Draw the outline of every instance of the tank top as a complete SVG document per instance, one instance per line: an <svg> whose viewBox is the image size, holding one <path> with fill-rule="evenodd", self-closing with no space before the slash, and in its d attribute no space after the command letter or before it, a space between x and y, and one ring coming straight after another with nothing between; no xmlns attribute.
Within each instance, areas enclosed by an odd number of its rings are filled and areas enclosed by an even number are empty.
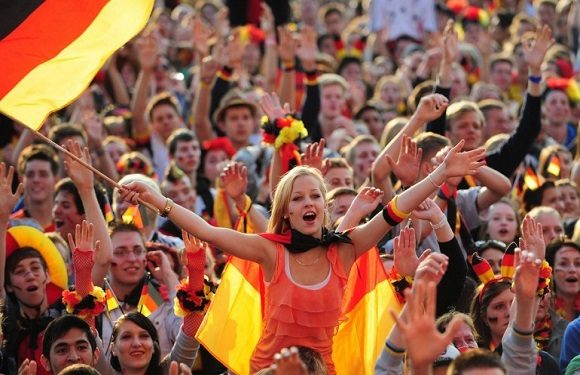
<svg viewBox="0 0 580 375"><path fill-rule="evenodd" d="M273 356L285 347L294 346L304 346L313 349L321 354L328 368L329 374L336 374L332 360L332 341L341 317L342 299L347 278L339 258L337 244L330 245L326 253L330 266L328 275L322 282L315 285L300 285L293 280L290 272L289 261L289 254L282 244L277 243L276 265L272 279L266 286L265 295L263 332L251 358L251 369L252 373L271 365Z"/></svg>

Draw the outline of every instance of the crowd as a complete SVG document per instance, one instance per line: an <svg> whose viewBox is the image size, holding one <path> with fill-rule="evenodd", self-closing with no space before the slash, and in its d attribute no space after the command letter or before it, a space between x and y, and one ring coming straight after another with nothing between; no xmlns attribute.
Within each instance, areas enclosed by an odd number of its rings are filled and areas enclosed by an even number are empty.
<svg viewBox="0 0 580 375"><path fill-rule="evenodd" d="M1 116L0 217L1 374L225 374L229 366L195 339L231 257L258 264L263 284L261 334L248 366L252 374L358 374L360 368L339 368L333 362L333 338L345 318L344 291L352 274L371 272L354 265L360 257L378 255L397 299L390 312L395 322L373 367L376 374L517 374L580 374L580 87L580 6L574 0L369 0L271 0L157 0L150 22L140 35L115 52L79 99L47 118L40 131L68 151L57 152L21 124ZM93 173L83 163L90 164L116 184Z"/></svg>

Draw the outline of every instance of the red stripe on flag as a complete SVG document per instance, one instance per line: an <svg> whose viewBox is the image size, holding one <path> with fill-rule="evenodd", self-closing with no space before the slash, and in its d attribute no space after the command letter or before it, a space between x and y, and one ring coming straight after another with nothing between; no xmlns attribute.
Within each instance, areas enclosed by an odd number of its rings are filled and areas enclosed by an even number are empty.
<svg viewBox="0 0 580 375"><path fill-rule="evenodd" d="M350 272L347 286L345 291L343 311L346 313L352 310L360 301L365 295L374 290L379 283L387 279L387 275L379 256L376 247L361 255L355 262Z"/></svg>
<svg viewBox="0 0 580 375"><path fill-rule="evenodd" d="M18 82L37 66L53 58L82 34L94 20L108 1L104 0L92 0L88 1L72 0L48 0L41 5L12 32L0 42L0 69L3 78L0 82L0 100L4 97Z"/></svg>

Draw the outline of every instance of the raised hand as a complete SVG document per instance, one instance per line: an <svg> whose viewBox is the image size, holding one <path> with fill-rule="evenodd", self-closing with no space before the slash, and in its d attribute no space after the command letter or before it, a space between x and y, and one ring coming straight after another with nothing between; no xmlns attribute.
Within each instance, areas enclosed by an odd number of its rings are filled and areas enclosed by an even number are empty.
<svg viewBox="0 0 580 375"><path fill-rule="evenodd" d="M462 319L458 316L454 317L447 327L444 333L440 333L437 329L435 322L436 300L436 292L435 283L429 282L429 283L419 280L414 283L413 292L405 289L405 295L407 303L407 317L404 321L391 310L391 314L395 321L407 344L407 353L415 368L426 367L433 363L451 342L454 335L460 327Z"/></svg>
<svg viewBox="0 0 580 375"><path fill-rule="evenodd" d="M359 192L351 204L349 210L357 213L363 218L373 212L381 201L384 194L382 190L376 188L370 187L365 187Z"/></svg>
<svg viewBox="0 0 580 375"><path fill-rule="evenodd" d="M94 176L92 171L81 164L67 154L65 152L64 157L64 166L68 176L72 179L77 189L81 190L85 189L88 190L94 188ZM90 153L89 149L86 147L83 149L78 142L69 139L64 146L71 153L88 164L92 165Z"/></svg>
<svg viewBox="0 0 580 375"><path fill-rule="evenodd" d="M260 3L262 11L260 17L260 28L268 35L273 35L274 31L275 21L271 8L264 2Z"/></svg>
<svg viewBox="0 0 580 375"><path fill-rule="evenodd" d="M277 29L279 38L278 51L279 56L282 61L288 64L294 64L295 55L298 42L290 28L288 27L279 26Z"/></svg>
<svg viewBox="0 0 580 375"><path fill-rule="evenodd" d="M309 373L306 366L299 356L299 350L295 347L288 348L284 348L278 353L274 354L274 363L269 369L274 370L273 375L308 375Z"/></svg>
<svg viewBox="0 0 580 375"><path fill-rule="evenodd" d="M74 239L71 233L68 234L68 241L69 247L73 253L73 263L75 271L91 271L94 264L94 253L97 252L100 245L100 241L94 242L94 228L93 224L83 220L81 225L76 224Z"/></svg>
<svg viewBox="0 0 580 375"><path fill-rule="evenodd" d="M244 49L241 42L240 37L240 31L238 28L229 38L226 45L227 58L228 62L227 65L233 68L237 69L241 68L241 63Z"/></svg>
<svg viewBox="0 0 580 375"><path fill-rule="evenodd" d="M157 61L159 54L159 41L160 37L157 33L153 31L149 31L142 36L137 42L138 50L138 58L140 66L142 70L152 71L156 67Z"/></svg>
<svg viewBox="0 0 580 375"><path fill-rule="evenodd" d="M450 177L456 177L476 174L478 170L481 166L485 165L485 161L479 161L485 159L485 148L480 148L464 152L460 152L465 144L465 140L461 140L458 144L451 149L443 161L445 168L446 179Z"/></svg>
<svg viewBox="0 0 580 375"><path fill-rule="evenodd" d="M285 112L282 107L280 100L277 94L273 92L271 95L267 93L263 95L260 103L263 111L266 115L270 121L273 121L284 116Z"/></svg>
<svg viewBox="0 0 580 375"><path fill-rule="evenodd" d="M183 230L182 231L182 236L185 246L185 254L184 263L186 266L188 271L189 285L191 290L194 291L200 290L203 285L204 272L206 259L206 250L209 245L205 242L200 240L194 236Z"/></svg>
<svg viewBox="0 0 580 375"><path fill-rule="evenodd" d="M448 263L448 258L445 254L439 253L433 253L428 249L423 252L419 258L419 264L415 273L414 281L422 280L426 282L432 282L437 285L441 280L447 269Z"/></svg>
<svg viewBox="0 0 580 375"><path fill-rule="evenodd" d="M422 155L422 149L418 148L416 142L410 137L405 134L404 133L397 161L395 162L391 156L387 154L386 159L395 176L400 180L403 186L410 186L414 184L419 173Z"/></svg>
<svg viewBox="0 0 580 375"><path fill-rule="evenodd" d="M192 26L193 46L195 50L202 58L208 56L209 52L209 46L208 42L212 33L212 32L204 23L200 16L194 16Z"/></svg>
<svg viewBox="0 0 580 375"><path fill-rule="evenodd" d="M414 276L419 264L419 260L416 254L416 245L415 230L412 228L404 228L400 231L399 236L395 237L393 242L394 248L394 266L397 272L402 276Z"/></svg>
<svg viewBox="0 0 580 375"><path fill-rule="evenodd" d="M241 163L232 162L226 166L220 174L222 185L222 187L228 196L234 200L237 204L238 200L244 199L242 206L244 205L245 201L244 197L246 192L248 180L247 177L247 168Z"/></svg>
<svg viewBox="0 0 580 375"><path fill-rule="evenodd" d="M542 27L539 27L536 32L535 40L527 40L522 44L523 48L524 58L533 74L539 74L541 71L541 66L548 48L555 42L553 38L551 29L546 24Z"/></svg>
<svg viewBox="0 0 580 375"><path fill-rule="evenodd" d="M200 67L200 80L207 85L211 83L216 76L216 74L219 68L219 64L213 56L207 56L202 59Z"/></svg>
<svg viewBox="0 0 580 375"><path fill-rule="evenodd" d="M444 96L440 94L431 94L423 97L420 101L414 116L417 116L421 121L426 123L430 121L434 120L440 117L445 110L449 104L448 99Z"/></svg>
<svg viewBox="0 0 580 375"><path fill-rule="evenodd" d="M299 46L296 52L297 55L301 61L302 65L306 71L311 71L316 70L316 60L317 48L316 39L317 37L316 32L313 27L309 26L304 26L300 32L299 41Z"/></svg>
<svg viewBox="0 0 580 375"><path fill-rule="evenodd" d="M454 62L456 62L459 55L458 36L453 27L453 21L449 20L446 25L444 30L443 41L443 54L442 59L443 63L451 64Z"/></svg>
<svg viewBox="0 0 580 375"><path fill-rule="evenodd" d="M18 375L36 375L37 373L37 364L34 360L26 359L22 362L22 363L18 369Z"/></svg>
<svg viewBox="0 0 580 375"><path fill-rule="evenodd" d="M182 363L179 363L175 361L172 361L170 367L169 371L169 375L191 375L192 373L190 368L186 365Z"/></svg>
<svg viewBox="0 0 580 375"><path fill-rule="evenodd" d="M523 250L516 248L514 254L516 269L514 278L515 292L519 300L528 300L532 299L536 296L542 260L535 256L534 252Z"/></svg>
<svg viewBox="0 0 580 375"><path fill-rule="evenodd" d="M314 142L308 145L304 154L302 157L302 161L303 165L307 165L322 171L323 167L323 159L325 143L325 139L323 138L318 142Z"/></svg>
<svg viewBox="0 0 580 375"><path fill-rule="evenodd" d="M22 183L19 183L15 193L12 192L12 187L14 175L14 166L7 168L5 163L0 163L0 195L3 199L0 199L0 219L4 224L7 223L11 213L23 192L24 187Z"/></svg>
<svg viewBox="0 0 580 375"><path fill-rule="evenodd" d="M535 219L528 215L526 215L521 225L521 229L522 237L520 240L520 248L531 252L538 258L542 260L545 259L546 246L544 239L542 225L541 223L537 223Z"/></svg>
<svg viewBox="0 0 580 375"><path fill-rule="evenodd" d="M413 217L417 219L426 220L436 224L443 214L441 210L437 204L434 203L432 199L428 198L417 207L412 213Z"/></svg>
<svg viewBox="0 0 580 375"><path fill-rule="evenodd" d="M121 199L126 202L133 204L140 204L140 200L154 206L160 210L164 208L166 202L166 198L158 192L157 192L143 182L136 181L123 186L119 191Z"/></svg>
<svg viewBox="0 0 580 375"><path fill-rule="evenodd" d="M95 111L90 111L83 114L83 125L87 135L89 148L90 147L95 149L103 147L103 142L106 136L106 132L104 128L103 120Z"/></svg>
<svg viewBox="0 0 580 375"><path fill-rule="evenodd" d="M147 267L149 271L159 282L164 282L168 275L174 274L171 264L167 255L161 250L155 250L146 252Z"/></svg>

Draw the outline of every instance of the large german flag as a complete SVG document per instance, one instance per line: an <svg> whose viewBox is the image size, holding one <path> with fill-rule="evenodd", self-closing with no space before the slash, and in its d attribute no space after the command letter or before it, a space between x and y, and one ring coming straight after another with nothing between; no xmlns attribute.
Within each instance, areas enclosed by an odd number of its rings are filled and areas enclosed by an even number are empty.
<svg viewBox="0 0 580 375"><path fill-rule="evenodd" d="M145 25L153 8L153 0L17 0L19 1L2 1L0 16L0 111L34 129L38 129L48 114L65 106L74 100L88 86L95 75L111 54L139 32Z"/></svg>

